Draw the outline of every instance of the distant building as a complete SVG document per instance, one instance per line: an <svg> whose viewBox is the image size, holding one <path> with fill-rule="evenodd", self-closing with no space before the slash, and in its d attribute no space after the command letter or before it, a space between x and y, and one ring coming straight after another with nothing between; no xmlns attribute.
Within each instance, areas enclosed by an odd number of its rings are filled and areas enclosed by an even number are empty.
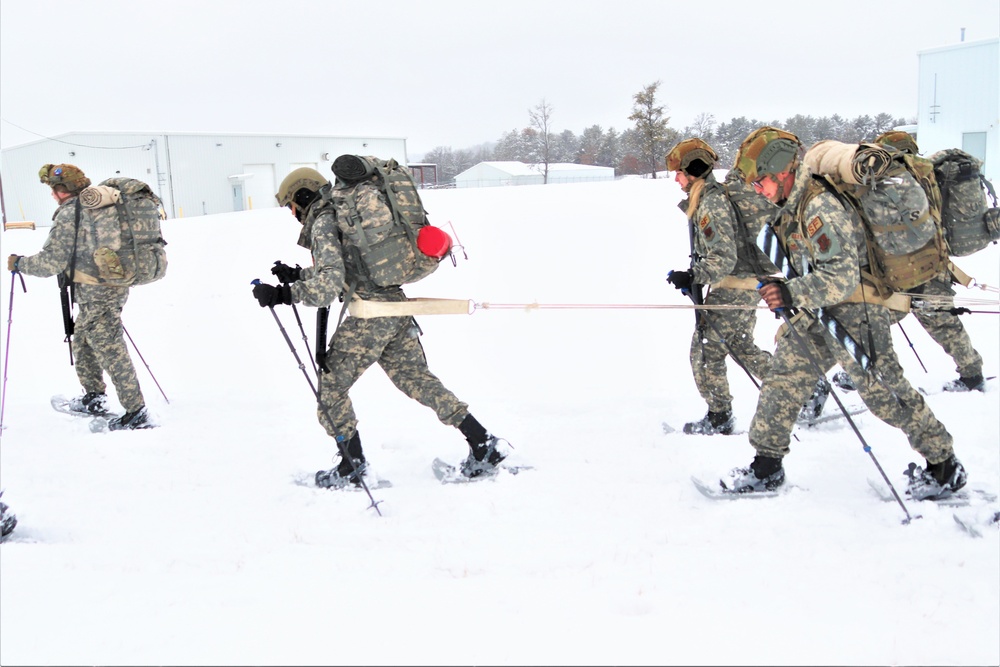
<svg viewBox="0 0 1000 667"><path fill-rule="evenodd" d="M926 156L943 149L959 148L984 161L984 174L996 184L1000 181L1000 62L1000 39L993 38L919 51L918 116L916 139L921 153Z"/></svg>
<svg viewBox="0 0 1000 667"><path fill-rule="evenodd" d="M517 161L489 161L480 163L454 176L457 188L543 184L545 164L527 164ZM614 168L567 163L549 163L548 168L548 184L576 182L607 181L614 180Z"/></svg>
<svg viewBox="0 0 1000 667"><path fill-rule="evenodd" d="M49 226L55 207L48 189L39 182L38 171L45 164L69 163L80 167L95 184L109 177L122 176L144 180L160 196L169 217L188 217L278 206L274 196L281 181L292 169L305 166L314 168L332 179L331 162L343 154L372 155L406 164L406 143L404 138L351 137L303 135L73 132L3 150L0 159L0 196L5 222L29 220L40 226Z"/></svg>

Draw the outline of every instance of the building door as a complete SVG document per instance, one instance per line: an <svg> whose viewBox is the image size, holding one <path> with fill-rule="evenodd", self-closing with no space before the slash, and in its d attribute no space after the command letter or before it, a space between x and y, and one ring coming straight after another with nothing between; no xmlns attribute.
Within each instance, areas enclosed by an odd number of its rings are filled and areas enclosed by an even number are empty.
<svg viewBox="0 0 1000 667"><path fill-rule="evenodd" d="M244 182L237 180L232 183L233 199L233 212L244 211Z"/></svg>
<svg viewBox="0 0 1000 667"><path fill-rule="evenodd" d="M987 174L986 163L987 132L974 132L972 133L963 133L962 138L962 150L977 158L983 162L982 172Z"/></svg>

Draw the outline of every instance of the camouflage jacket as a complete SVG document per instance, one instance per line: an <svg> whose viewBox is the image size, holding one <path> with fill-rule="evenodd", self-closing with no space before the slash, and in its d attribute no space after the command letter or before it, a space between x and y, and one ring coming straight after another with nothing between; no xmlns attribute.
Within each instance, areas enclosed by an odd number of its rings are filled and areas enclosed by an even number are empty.
<svg viewBox="0 0 1000 667"><path fill-rule="evenodd" d="M788 280L787 285L795 307L818 308L841 303L854 292L860 281L861 257L866 256L864 233L860 223L845 207L839 198L829 190L820 177L814 175L802 164L796 172L794 185L775 226L777 234L799 276Z"/></svg>
<svg viewBox="0 0 1000 667"><path fill-rule="evenodd" d="M334 205L319 199L308 210L298 244L310 250L314 264L302 270L300 280L291 284L291 293L294 301L315 307L326 307L342 296L349 285L355 284L355 295L366 300L393 301L405 300L405 295L400 287L379 287L370 282L359 260L342 243Z"/></svg>
<svg viewBox="0 0 1000 667"><path fill-rule="evenodd" d="M696 208L692 213L688 211L691 201L689 197L677 205L687 215L694 241L694 252L695 260L691 268L696 285L706 285L718 282L732 273L736 265L736 218L725 192L710 172L706 177Z"/></svg>
<svg viewBox="0 0 1000 667"><path fill-rule="evenodd" d="M48 277L64 272L68 273L74 247L76 223L76 208L77 196L68 199L59 206L52 218L53 224L40 252L34 255L22 257L19 262L19 270L26 275L41 277Z"/></svg>

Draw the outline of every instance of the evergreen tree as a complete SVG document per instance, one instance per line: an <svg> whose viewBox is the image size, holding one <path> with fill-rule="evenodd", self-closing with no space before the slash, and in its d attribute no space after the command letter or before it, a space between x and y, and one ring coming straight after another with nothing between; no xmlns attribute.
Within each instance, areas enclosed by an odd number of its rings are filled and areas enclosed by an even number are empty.
<svg viewBox="0 0 1000 667"><path fill-rule="evenodd" d="M632 112L628 118L635 123L635 129L638 134L639 157L645 170L649 171L654 179L662 157L666 151L664 144L671 138L668 132L669 117L664 116L664 106L657 104L656 95L661 82L659 80L648 85L641 91L633 95L634 102Z"/></svg>

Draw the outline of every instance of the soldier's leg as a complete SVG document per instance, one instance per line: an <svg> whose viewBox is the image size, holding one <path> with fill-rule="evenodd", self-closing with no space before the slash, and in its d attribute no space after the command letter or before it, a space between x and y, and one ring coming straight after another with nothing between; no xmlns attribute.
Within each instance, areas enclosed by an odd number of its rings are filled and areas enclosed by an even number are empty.
<svg viewBox="0 0 1000 667"><path fill-rule="evenodd" d="M755 307L761 297L755 290L744 290L728 289L715 292L723 298L720 302L729 305L740 306L740 309L716 311L716 319L721 315L724 323L723 331L732 350L747 369L760 381L767 375L771 357L771 353L760 348L755 342L754 334L757 318Z"/></svg>
<svg viewBox="0 0 1000 667"><path fill-rule="evenodd" d="M795 322L795 328L799 338L806 346L808 353L803 351L798 340L788 331L778 341L770 363L770 370L764 379L749 434L750 442L760 456L780 459L789 453L790 437L802 405L809 397L819 378L819 374L812 364L814 360L825 373L833 364L833 359L816 325L807 328L808 321L804 318Z"/></svg>
<svg viewBox="0 0 1000 667"><path fill-rule="evenodd" d="M468 405L457 398L429 369L425 354L419 338L420 330L413 318L407 318L393 337L384 348L378 363L396 387L406 395L434 411L440 422L458 428L469 414Z"/></svg>
<svg viewBox="0 0 1000 667"><path fill-rule="evenodd" d="M944 426L935 416L921 394L906 379L892 344L889 327L893 319L886 308L868 304L867 312L860 306L848 306L846 312L838 312L837 318L860 341L872 341L874 345L875 374L866 374L847 352L838 346L835 352L838 361L854 381L862 398L873 414L883 421L903 431L907 436L910 446L934 465L949 458L953 452L953 438Z"/></svg>
<svg viewBox="0 0 1000 667"><path fill-rule="evenodd" d="M396 332L399 318L348 318L341 323L333 337L328 351L327 362L330 372L319 374L319 402L317 414L320 423L331 437L340 436L349 441L357 431L357 418L348 392L368 368L377 361L387 343Z"/></svg>
<svg viewBox="0 0 1000 667"><path fill-rule="evenodd" d="M92 307L88 304L80 304L75 324L75 330L72 340L72 347L74 358L75 371L85 394L92 392L105 394L107 390L103 370L95 352L90 343L88 335L93 328L98 309Z"/></svg>
<svg viewBox="0 0 1000 667"><path fill-rule="evenodd" d="M728 353L720 337L711 326L707 318L711 317L714 324L720 327L721 318L714 317L719 310L711 313L701 312L701 323L692 335L689 358L695 383L700 395L708 405L708 410L715 413L726 413L731 411L732 398L727 377L726 357Z"/></svg>
<svg viewBox="0 0 1000 667"><path fill-rule="evenodd" d="M952 314L947 310L955 306L953 297L941 302L937 299L929 301L921 301L915 298L912 311L915 317L927 332L944 350L954 360L958 374L964 378L973 378L982 375L983 361L981 356L974 348L970 337L958 315ZM930 296L954 297L955 292L948 281L935 279L914 290Z"/></svg>
<svg viewBox="0 0 1000 667"><path fill-rule="evenodd" d="M124 338L121 317L122 309L128 297L128 289L116 289L112 291L106 291L101 298L87 304L89 316L84 327L84 337L99 365L108 375L122 405L126 412L133 412L143 407L145 403L138 381L135 368L130 357Z"/></svg>

